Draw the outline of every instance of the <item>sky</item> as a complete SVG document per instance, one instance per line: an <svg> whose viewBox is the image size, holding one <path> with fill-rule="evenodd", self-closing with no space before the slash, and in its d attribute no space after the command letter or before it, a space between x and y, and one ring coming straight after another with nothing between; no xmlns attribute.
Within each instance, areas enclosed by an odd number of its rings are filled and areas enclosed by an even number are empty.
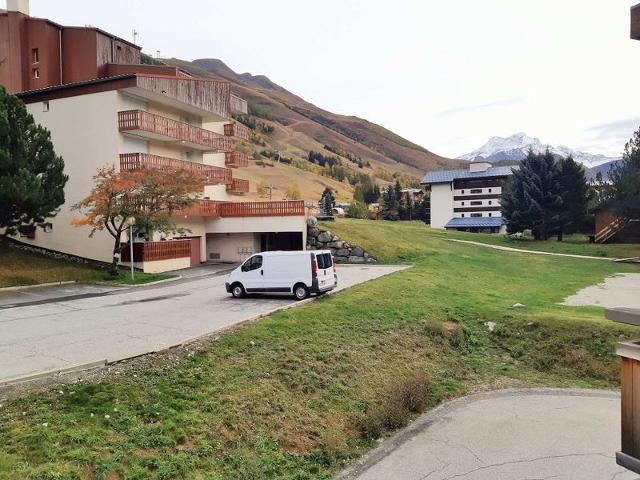
<svg viewBox="0 0 640 480"><path fill-rule="evenodd" d="M640 78L640 41L629 40L629 7L640 0L394 0L325 0L318 2L299 0L108 0L31 0L31 14L69 25L94 25L131 41L133 29L138 32L137 42L147 53L184 59L219 58L238 73L262 74L306 100L332 112L361 117L384 126L438 154L453 157L472 151L493 136L506 136L522 131L552 145L562 144L591 153L620 155L625 142L640 125L640 97L637 86Z"/></svg>

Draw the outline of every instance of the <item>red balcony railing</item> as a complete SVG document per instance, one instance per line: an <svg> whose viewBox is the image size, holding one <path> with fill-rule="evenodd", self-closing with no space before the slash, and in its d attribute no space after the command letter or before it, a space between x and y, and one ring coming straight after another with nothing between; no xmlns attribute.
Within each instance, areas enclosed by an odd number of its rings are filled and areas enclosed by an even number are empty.
<svg viewBox="0 0 640 480"><path fill-rule="evenodd" d="M191 144L208 151L229 151L231 148L231 141L229 137L218 134L214 132L141 110L118 111L118 122L119 130L123 132L143 132L164 138L165 140Z"/></svg>
<svg viewBox="0 0 640 480"><path fill-rule="evenodd" d="M145 262L172 259L179 258L190 257L191 251L191 244L189 240L167 240L169 241L146 242L133 242L133 249L134 262ZM130 247L127 245L122 251L122 261L130 262Z"/></svg>
<svg viewBox="0 0 640 480"><path fill-rule="evenodd" d="M241 140L249 141L251 138L251 130L242 124L235 122L234 123L224 124L224 135L230 137L234 137Z"/></svg>
<svg viewBox="0 0 640 480"><path fill-rule="evenodd" d="M225 152L225 165L232 168L243 167L247 167L249 163L249 160L247 155L243 153L237 152Z"/></svg>
<svg viewBox="0 0 640 480"><path fill-rule="evenodd" d="M144 153L127 153L125 154L120 154L120 166L121 170L135 170L143 167L156 168L184 169L199 175L204 179L205 184L209 185L222 184L231 184L232 180L232 171L226 168L208 165L195 162L175 159Z"/></svg>
<svg viewBox="0 0 640 480"><path fill-rule="evenodd" d="M277 216L305 216L304 201L293 201L241 202L224 202L209 200L200 200L198 203L185 210L175 215L214 217L254 217Z"/></svg>
<svg viewBox="0 0 640 480"><path fill-rule="evenodd" d="M250 185L248 180L233 178L231 184L227 184L226 190L231 193L249 193Z"/></svg>

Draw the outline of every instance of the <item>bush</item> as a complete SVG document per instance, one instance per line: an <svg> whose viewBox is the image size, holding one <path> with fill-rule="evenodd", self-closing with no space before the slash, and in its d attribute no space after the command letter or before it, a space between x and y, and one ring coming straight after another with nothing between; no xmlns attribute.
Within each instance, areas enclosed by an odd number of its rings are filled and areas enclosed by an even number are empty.
<svg viewBox="0 0 640 480"><path fill-rule="evenodd" d="M361 202L354 200L349 206L346 213L346 217L352 218L365 219L369 217L368 210L365 205Z"/></svg>
<svg viewBox="0 0 640 480"><path fill-rule="evenodd" d="M385 432L399 428L406 425L412 413L422 413L428 405L430 377L423 372L416 372L394 383L386 394L381 397L380 402L369 408L360 420L358 426L363 437L373 439L379 438Z"/></svg>

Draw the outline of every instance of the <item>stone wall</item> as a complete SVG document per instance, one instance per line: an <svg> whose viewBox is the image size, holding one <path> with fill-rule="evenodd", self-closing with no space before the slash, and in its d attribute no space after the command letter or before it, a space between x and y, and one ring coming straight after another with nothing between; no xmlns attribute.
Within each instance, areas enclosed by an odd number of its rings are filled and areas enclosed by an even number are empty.
<svg viewBox="0 0 640 480"><path fill-rule="evenodd" d="M307 231L307 244L306 248L309 250L330 250L335 258L337 263L376 263L377 261L374 257L370 255L362 248L356 245L351 245L334 235L329 230L318 228L316 217L309 217Z"/></svg>

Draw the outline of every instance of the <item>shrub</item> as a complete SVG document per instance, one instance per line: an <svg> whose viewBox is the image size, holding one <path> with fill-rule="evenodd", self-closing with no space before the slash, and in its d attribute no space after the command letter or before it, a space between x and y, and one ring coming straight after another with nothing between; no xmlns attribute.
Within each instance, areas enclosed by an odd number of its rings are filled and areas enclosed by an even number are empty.
<svg viewBox="0 0 640 480"><path fill-rule="evenodd" d="M373 439L378 438L386 432L406 425L412 413L420 413L426 408L429 398L429 391L430 377L423 372L415 372L391 385L387 393L381 396L379 403L370 407L359 421L358 427L363 437Z"/></svg>

